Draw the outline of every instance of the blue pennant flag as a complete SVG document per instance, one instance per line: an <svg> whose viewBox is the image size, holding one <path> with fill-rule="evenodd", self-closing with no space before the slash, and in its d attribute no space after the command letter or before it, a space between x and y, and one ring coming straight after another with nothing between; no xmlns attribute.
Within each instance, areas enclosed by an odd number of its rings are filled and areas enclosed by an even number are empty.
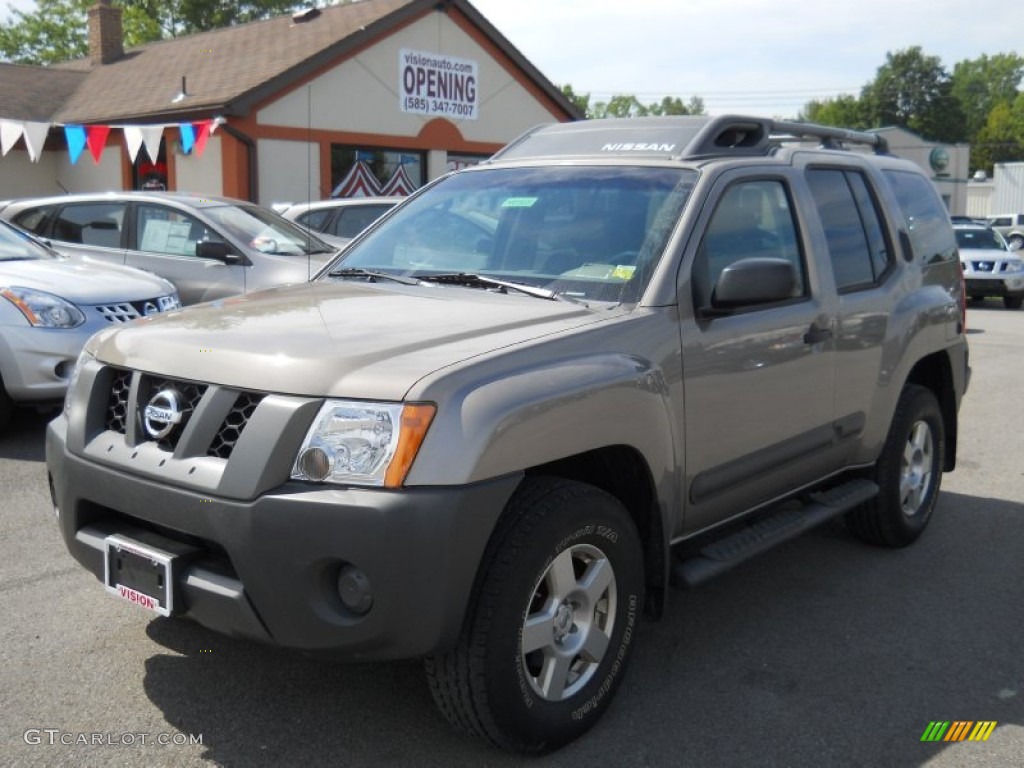
<svg viewBox="0 0 1024 768"><path fill-rule="evenodd" d="M87 139L85 128L80 125L69 125L64 125L64 130L71 162L73 165L77 162L86 145Z"/></svg>
<svg viewBox="0 0 1024 768"><path fill-rule="evenodd" d="M180 123L181 145L182 151L186 154L190 153L195 143L195 133L193 125L190 123Z"/></svg>

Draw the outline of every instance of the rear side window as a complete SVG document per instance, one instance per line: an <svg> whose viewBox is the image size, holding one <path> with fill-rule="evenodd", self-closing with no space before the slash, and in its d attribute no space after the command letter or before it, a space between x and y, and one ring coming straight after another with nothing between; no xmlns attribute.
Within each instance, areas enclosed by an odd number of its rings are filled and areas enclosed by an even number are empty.
<svg viewBox="0 0 1024 768"><path fill-rule="evenodd" d="M325 208L323 209L314 209L297 217L297 222L308 228L321 232L325 231L326 225L331 212L330 209Z"/></svg>
<svg viewBox="0 0 1024 768"><path fill-rule="evenodd" d="M855 171L832 169L812 169L806 174L824 230L829 249L833 272L838 290L842 292L872 287L879 283L892 260L891 253L874 199L863 175Z"/></svg>
<svg viewBox="0 0 1024 768"><path fill-rule="evenodd" d="M47 221L56 206L49 205L36 208L29 209L19 214L13 219L14 223L23 229L30 231L38 235L42 235Z"/></svg>
<svg viewBox="0 0 1024 768"><path fill-rule="evenodd" d="M898 200L910 238L915 256L928 264L955 260L957 252L956 242L948 214L931 182L916 173L903 171L885 170L884 175L889 182Z"/></svg>
<svg viewBox="0 0 1024 768"><path fill-rule="evenodd" d="M52 230L53 239L64 242L114 248L120 247L125 215L125 203L85 203L68 205L62 208L55 221Z"/></svg>
<svg viewBox="0 0 1024 768"><path fill-rule="evenodd" d="M367 205L365 206L353 206L342 208L339 212L333 226L334 234L343 237L353 238L370 225L392 206L386 205Z"/></svg>

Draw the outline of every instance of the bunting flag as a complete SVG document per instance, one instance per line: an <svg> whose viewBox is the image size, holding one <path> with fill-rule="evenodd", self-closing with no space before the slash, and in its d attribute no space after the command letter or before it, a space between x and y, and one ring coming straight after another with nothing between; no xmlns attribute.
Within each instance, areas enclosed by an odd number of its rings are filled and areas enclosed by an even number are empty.
<svg viewBox="0 0 1024 768"><path fill-rule="evenodd" d="M191 123L182 123L179 127L181 139L181 146L182 150L185 154L189 154L192 150L195 143L195 137L194 128Z"/></svg>
<svg viewBox="0 0 1024 768"><path fill-rule="evenodd" d="M0 155L5 156L23 134L23 126L21 122L16 122L4 120L0 120Z"/></svg>
<svg viewBox="0 0 1024 768"><path fill-rule="evenodd" d="M101 155L106 145L106 141L111 129L109 125L93 125L86 127L87 143L88 147L96 165L99 165Z"/></svg>
<svg viewBox="0 0 1024 768"><path fill-rule="evenodd" d="M69 124L64 126L65 137L68 145L68 149L71 163L75 165L86 145L86 132L84 127L80 125L73 125Z"/></svg>
<svg viewBox="0 0 1024 768"><path fill-rule="evenodd" d="M32 162L36 162L40 156L46 141L50 126L48 123L34 122L27 121L23 123L23 136Z"/></svg>
<svg viewBox="0 0 1024 768"><path fill-rule="evenodd" d="M201 158L212 129L213 120L207 120L192 124L196 130L194 147L196 156Z"/></svg>
<svg viewBox="0 0 1024 768"><path fill-rule="evenodd" d="M365 162L357 161L348 173L334 189L331 194L332 197L363 197L376 196L380 194L380 184L373 172Z"/></svg>
<svg viewBox="0 0 1024 768"><path fill-rule="evenodd" d="M405 163L401 162L391 177L381 190L380 194L386 196L409 196L417 187L408 176L405 170Z"/></svg>
<svg viewBox="0 0 1024 768"><path fill-rule="evenodd" d="M219 126L227 122L222 116L193 123L184 123L141 125L100 125L54 124L21 120L0 119L0 156L6 156L19 140L23 140L31 161L36 163L41 156L50 128L62 128L71 163L76 164L86 146L98 166L112 128L123 130L128 154L134 164L143 146L153 163L159 158L160 146L165 130L178 127L181 138L181 149L186 155L195 151L196 156L202 155L210 138ZM367 153L370 159L373 153Z"/></svg>

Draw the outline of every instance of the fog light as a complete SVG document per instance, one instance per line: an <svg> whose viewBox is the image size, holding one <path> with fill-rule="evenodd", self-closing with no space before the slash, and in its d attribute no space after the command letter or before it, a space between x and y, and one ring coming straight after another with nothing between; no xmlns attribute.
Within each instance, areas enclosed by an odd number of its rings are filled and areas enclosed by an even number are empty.
<svg viewBox="0 0 1024 768"><path fill-rule="evenodd" d="M351 565L346 565L341 570L338 577L338 594L344 606L357 615L364 615L371 609L373 600L369 581L365 573Z"/></svg>
<svg viewBox="0 0 1024 768"><path fill-rule="evenodd" d="M305 450L301 453L298 459L297 464L298 469L306 479L317 481L323 480L330 473L331 467L331 463L330 458L322 448L318 447L313 447Z"/></svg>

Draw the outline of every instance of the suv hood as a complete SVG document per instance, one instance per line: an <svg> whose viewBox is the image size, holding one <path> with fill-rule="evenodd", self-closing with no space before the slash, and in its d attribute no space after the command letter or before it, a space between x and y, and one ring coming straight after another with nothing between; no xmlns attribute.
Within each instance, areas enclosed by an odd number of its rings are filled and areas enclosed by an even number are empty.
<svg viewBox="0 0 1024 768"><path fill-rule="evenodd" d="M144 319L129 326L98 333L87 346L105 363L173 377L283 394L343 397L399 401L420 378L463 360L530 339L598 321L618 313L605 311L600 314L581 305L479 289L436 285L414 286L313 282L234 297Z"/></svg>
<svg viewBox="0 0 1024 768"><path fill-rule="evenodd" d="M174 293L173 286L161 278L140 270L93 262L87 265L69 260L38 260L0 261L0 283L7 285L16 285L43 291L62 297L76 304L87 305L155 298Z"/></svg>

